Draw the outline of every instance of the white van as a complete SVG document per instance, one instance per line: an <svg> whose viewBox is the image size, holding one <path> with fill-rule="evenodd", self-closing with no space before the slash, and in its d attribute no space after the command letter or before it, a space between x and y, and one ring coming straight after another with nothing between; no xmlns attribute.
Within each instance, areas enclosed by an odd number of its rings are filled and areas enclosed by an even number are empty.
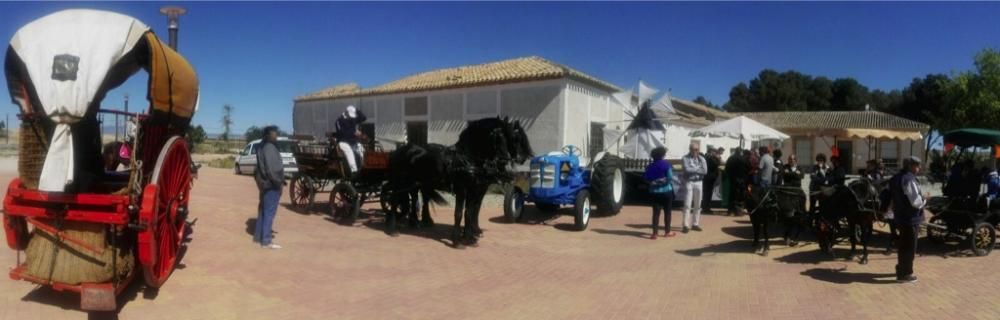
<svg viewBox="0 0 1000 320"><path fill-rule="evenodd" d="M234 171L236 175L247 174L253 174L256 166L257 158L256 154L261 140L257 139L248 143L242 151L236 158L236 162ZM293 149L297 142L286 137L279 137L275 143L281 155L285 176L289 177L299 172L293 155Z"/></svg>

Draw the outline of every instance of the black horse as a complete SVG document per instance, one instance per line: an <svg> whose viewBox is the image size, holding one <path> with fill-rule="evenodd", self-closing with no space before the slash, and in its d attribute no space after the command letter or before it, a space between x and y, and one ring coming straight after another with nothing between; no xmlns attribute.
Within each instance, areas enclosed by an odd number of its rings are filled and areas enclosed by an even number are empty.
<svg viewBox="0 0 1000 320"><path fill-rule="evenodd" d="M880 201L877 188L871 180L866 178L861 178L850 183L847 187L839 186L832 190L821 191L816 194L820 197L820 204L814 225L821 250L829 254L833 255L833 246L837 241L837 237L846 231L851 244L851 248L848 259L853 259L856 253L856 247L859 242L862 246L861 264L868 264L868 245L877 216Z"/></svg>
<svg viewBox="0 0 1000 320"><path fill-rule="evenodd" d="M480 207L490 184L509 182L513 177L510 166L526 162L533 154L527 135L519 122L497 117L473 121L461 132L458 142L453 146L408 144L397 149L390 157L390 179L388 185L392 200L392 213L387 214L387 234L396 235L396 210L400 209L403 215L409 217L413 226L416 220L416 191L420 192L424 199L421 217L424 225L433 225L429 212L428 202L442 202L438 191L450 191L455 193L455 222L452 237L453 245L458 248L465 244L475 245L477 238L483 234L478 224ZM463 230L461 223L463 216L466 222Z"/></svg>
<svg viewBox="0 0 1000 320"><path fill-rule="evenodd" d="M772 186L767 188L753 187L747 201L747 208L751 210L750 217L754 232L753 248L762 255L767 256L769 252L769 242L770 236L768 230L770 224L781 221L785 227L783 238L788 246L795 246L804 224L803 219L806 215L805 206L805 194L799 187L790 187ZM762 248L760 244L761 237L764 241Z"/></svg>

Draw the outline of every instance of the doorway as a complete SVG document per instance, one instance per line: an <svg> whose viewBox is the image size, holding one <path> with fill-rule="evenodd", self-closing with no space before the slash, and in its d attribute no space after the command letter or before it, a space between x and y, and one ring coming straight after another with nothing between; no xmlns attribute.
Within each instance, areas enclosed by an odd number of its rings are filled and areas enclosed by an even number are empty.
<svg viewBox="0 0 1000 320"><path fill-rule="evenodd" d="M840 165L844 167L845 171L849 174L853 172L853 140L848 140L846 141L837 141L836 146L839 151L840 161Z"/></svg>

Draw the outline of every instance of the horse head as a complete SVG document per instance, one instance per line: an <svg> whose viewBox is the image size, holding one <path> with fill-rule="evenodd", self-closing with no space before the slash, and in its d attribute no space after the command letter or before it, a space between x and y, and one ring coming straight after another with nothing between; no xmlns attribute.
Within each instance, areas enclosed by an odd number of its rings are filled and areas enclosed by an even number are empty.
<svg viewBox="0 0 1000 320"><path fill-rule="evenodd" d="M513 127L511 130L511 136L509 140L512 146L511 150L515 151L516 155L513 155L514 160L521 165L535 155L534 154L528 136L520 121L515 120L513 123Z"/></svg>
<svg viewBox="0 0 1000 320"><path fill-rule="evenodd" d="M848 186L857 201L860 208L871 209L875 209L879 208L878 188L873 181L867 178L864 178L851 182Z"/></svg>

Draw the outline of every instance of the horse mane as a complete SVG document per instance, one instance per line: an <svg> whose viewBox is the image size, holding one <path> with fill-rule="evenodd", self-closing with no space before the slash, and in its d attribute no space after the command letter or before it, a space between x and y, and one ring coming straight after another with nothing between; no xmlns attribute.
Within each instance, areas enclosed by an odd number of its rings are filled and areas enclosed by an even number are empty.
<svg viewBox="0 0 1000 320"><path fill-rule="evenodd" d="M509 120L496 117L494 118L485 118L469 122L468 126L460 133L459 138L454 146L457 150L461 151L474 158L483 159L494 159L510 155L510 151L505 143L499 146L493 145L492 141L483 141L490 138L491 131L496 130L502 130L505 134L509 133L510 127ZM501 154L505 152L508 154Z"/></svg>

